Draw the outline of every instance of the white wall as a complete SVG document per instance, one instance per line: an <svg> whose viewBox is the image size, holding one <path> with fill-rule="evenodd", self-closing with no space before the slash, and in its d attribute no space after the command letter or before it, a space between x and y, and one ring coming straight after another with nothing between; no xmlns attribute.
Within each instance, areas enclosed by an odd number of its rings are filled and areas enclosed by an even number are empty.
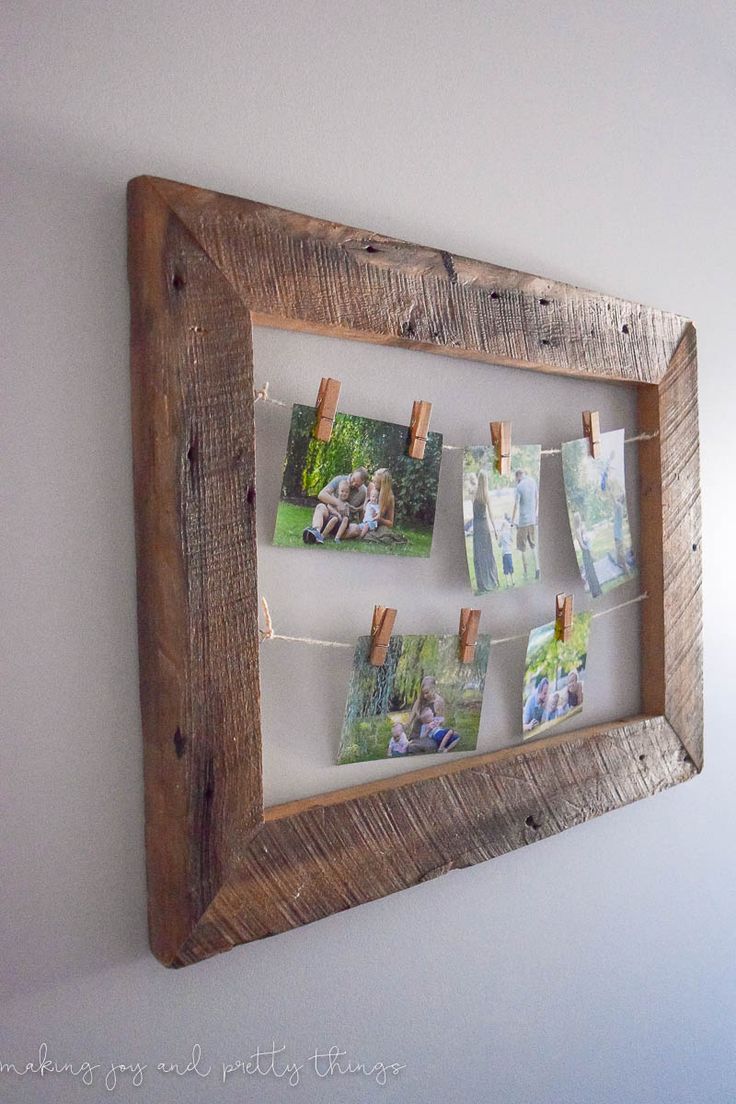
<svg viewBox="0 0 736 1104"><path fill-rule="evenodd" d="M56 1059L155 1063L185 1057L199 1041L209 1061L232 1060L276 1039L295 1060L335 1043L362 1061L397 1060L407 1068L387 1087L306 1075L294 1090L270 1077L229 1086L191 1074L176 1085L150 1068L138 1094L127 1082L111 1096L123 1100L488 1101L501 1104L722 1104L736 1095L734 945L732 652L734 641L732 458L735 224L731 207L736 169L733 111L736 18L731 5L683 3L402 3L105 2L9 0L3 12L3 539L2 877L0 1061L30 1061L44 1039ZM692 783L509 856L183 971L167 973L147 952L135 613L125 262L124 184L141 171L189 181L546 275L681 312L699 323L704 511L707 770ZM109 1096L61 1077L17 1081L0 1073L2 1099L65 1102Z"/></svg>

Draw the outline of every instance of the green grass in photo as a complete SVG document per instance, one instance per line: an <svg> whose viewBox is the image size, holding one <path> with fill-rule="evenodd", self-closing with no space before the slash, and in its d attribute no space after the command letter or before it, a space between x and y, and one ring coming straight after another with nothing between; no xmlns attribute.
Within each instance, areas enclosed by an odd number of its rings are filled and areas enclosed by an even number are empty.
<svg viewBox="0 0 736 1104"><path fill-rule="evenodd" d="M310 545L310 547L324 549L329 548L341 553L346 552L377 553L386 554L387 550L394 556L428 557L431 551L432 529L429 525L411 527L401 526L400 532L406 539L407 543L387 546L360 540L353 540L336 543L329 535L321 546ZM278 508L274 537L274 544L284 547L303 547L303 530L311 524L313 508L282 501Z"/></svg>
<svg viewBox="0 0 736 1104"><path fill-rule="evenodd" d="M386 758L392 725L398 722L404 724L408 721L409 710L380 716L357 718L344 729L340 758L341 763L359 762ZM480 703L475 700L465 703L458 703L453 710L453 722L451 727L460 734L460 739L450 752L471 751L476 748L480 721ZM409 756L419 767L420 760L425 756Z"/></svg>

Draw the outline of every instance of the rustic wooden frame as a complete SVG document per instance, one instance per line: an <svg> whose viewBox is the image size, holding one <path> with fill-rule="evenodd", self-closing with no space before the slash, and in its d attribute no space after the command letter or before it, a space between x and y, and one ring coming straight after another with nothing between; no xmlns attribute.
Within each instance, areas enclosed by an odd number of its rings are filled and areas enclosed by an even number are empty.
<svg viewBox="0 0 736 1104"><path fill-rule="evenodd" d="M166 965L183 966L250 940L277 933L521 846L688 779L702 768L701 559L695 330L683 317L499 267L170 181L140 176L129 184L129 266L132 324L131 355L142 717L144 736L149 923L152 951ZM254 467L252 328L253 323L372 341L547 372L637 383L640 430L655 435L639 445L643 588L642 715L264 810L262 798Z"/></svg>

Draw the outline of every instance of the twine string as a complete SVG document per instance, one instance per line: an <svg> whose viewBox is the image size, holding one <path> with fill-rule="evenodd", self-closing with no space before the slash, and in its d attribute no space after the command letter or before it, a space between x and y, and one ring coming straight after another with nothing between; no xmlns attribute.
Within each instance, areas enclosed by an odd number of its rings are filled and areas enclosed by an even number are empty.
<svg viewBox="0 0 736 1104"><path fill-rule="evenodd" d="M269 384L267 380L264 385L258 389L254 388L254 402L260 401L282 407L288 407L288 403L271 397L269 391ZM645 432L635 436L625 438L624 443L629 444L653 439L659 436L658 430L654 432ZM443 451L464 451L466 446L447 444L442 444ZM541 456L561 455L561 448L541 449Z"/></svg>
<svg viewBox="0 0 736 1104"><path fill-rule="evenodd" d="M278 640L330 648L338 648L353 649L355 644L343 642L322 640L306 637L279 634L274 631L269 606L266 597L262 596L261 600L263 611L265 629L258 629L261 642L269 640ZM645 592L631 599L604 610L599 611L591 614L591 621L648 599L648 593ZM490 645L494 646L528 639L529 632L498 638L491 638Z"/></svg>

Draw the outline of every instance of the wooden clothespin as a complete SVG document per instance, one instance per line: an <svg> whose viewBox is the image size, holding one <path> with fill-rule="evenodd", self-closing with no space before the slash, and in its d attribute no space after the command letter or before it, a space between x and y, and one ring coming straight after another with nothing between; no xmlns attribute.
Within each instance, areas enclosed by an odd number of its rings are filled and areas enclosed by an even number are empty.
<svg viewBox="0 0 736 1104"><path fill-rule="evenodd" d="M432 406L430 402L416 400L413 405L409 430L410 436L408 451L408 455L415 459L423 459L428 435Z"/></svg>
<svg viewBox="0 0 736 1104"><path fill-rule="evenodd" d="M382 666L385 661L396 616L396 609L379 606L375 606L374 609L371 630L371 640L369 661L372 666Z"/></svg>
<svg viewBox="0 0 736 1104"><path fill-rule="evenodd" d="M459 661L463 664L472 663L475 657L475 650L478 634L481 611L477 609L463 608L460 615L459 636Z"/></svg>
<svg viewBox="0 0 736 1104"><path fill-rule="evenodd" d="M584 436L588 438L590 444L591 456L595 459L599 457L600 453L600 419L598 411L583 411L582 416L583 430Z"/></svg>
<svg viewBox="0 0 736 1104"><path fill-rule="evenodd" d="M555 639L562 642L567 642L570 638L572 632L573 612L573 595L562 593L556 594L555 638Z"/></svg>
<svg viewBox="0 0 736 1104"><path fill-rule="evenodd" d="M511 428L512 424L509 420L501 422L491 422L490 427L492 444L496 454L495 467L497 472L502 475L511 475Z"/></svg>
<svg viewBox="0 0 736 1104"><path fill-rule="evenodd" d="M319 389L316 404L316 417L312 434L315 439L326 442L330 440L340 392L341 381L330 378L322 378Z"/></svg>

